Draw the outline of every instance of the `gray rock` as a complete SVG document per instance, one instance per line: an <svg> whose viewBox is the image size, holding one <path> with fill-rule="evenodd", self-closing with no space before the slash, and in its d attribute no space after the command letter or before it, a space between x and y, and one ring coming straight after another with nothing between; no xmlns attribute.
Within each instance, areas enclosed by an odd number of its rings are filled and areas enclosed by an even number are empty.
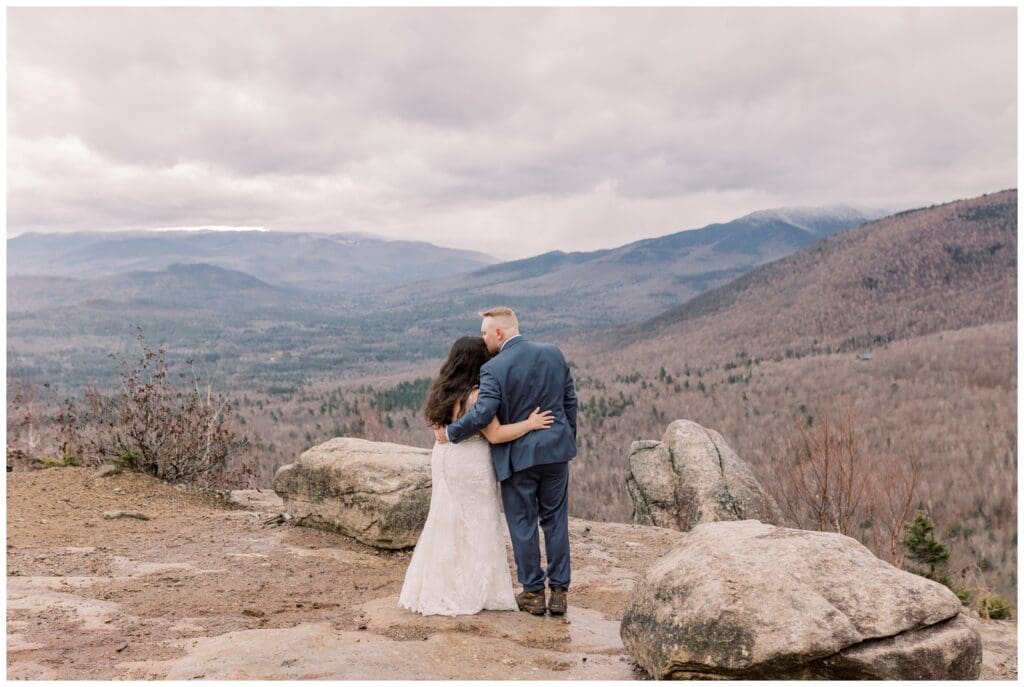
<svg viewBox="0 0 1024 687"><path fill-rule="evenodd" d="M397 549L414 546L425 523L429 507L431 487L430 451L409 446L351 438L335 438L303 452L295 463L282 466L275 474L273 489L283 499L285 509L296 523L339 532L366 544L380 548Z"/></svg>
<svg viewBox="0 0 1024 687"><path fill-rule="evenodd" d="M962 616L981 637L983 648L981 674L979 679L986 680L1007 679L1016 681L1018 660L1017 643L1017 620L983 620L975 616L975 611L966 611Z"/></svg>
<svg viewBox="0 0 1024 687"><path fill-rule="evenodd" d="M149 517L142 513L129 511L107 511L102 513L102 517L106 519L115 519L128 518L146 521L150 519Z"/></svg>
<svg viewBox="0 0 1024 687"><path fill-rule="evenodd" d="M115 464L107 463L100 467L93 473L95 477L105 477L121 473L121 468Z"/></svg>
<svg viewBox="0 0 1024 687"><path fill-rule="evenodd" d="M889 638L865 642L845 650L834 656L821 661L820 672L836 679L954 680L959 679L975 679L981 674L982 646L980 635L962 614L953 618L922 629L903 633Z"/></svg>
<svg viewBox="0 0 1024 687"><path fill-rule="evenodd" d="M228 500L243 506L251 510L259 512L279 512L283 510L284 506L282 499L271 490L272 489L258 489L231 490L228 494Z"/></svg>
<svg viewBox="0 0 1024 687"><path fill-rule="evenodd" d="M642 667L655 678L718 678L741 679L780 678L844 679L862 677L901 678L921 668L923 660L941 661L926 674L973 680L980 670L980 639L972 627L946 622L958 616L962 604L947 587L897 568L881 560L854 539L838 534L789 529L746 520L700 524L683 535L678 545L648 569L633 591L620 626L624 645Z"/></svg>
<svg viewBox="0 0 1024 687"><path fill-rule="evenodd" d="M748 467L727 444L720 434L689 420L676 420L668 426L662 441L645 440L634 442L631 447L626 478L627 488L634 505L633 523L651 525L686 531L703 522L752 519L775 524L781 522L778 508L774 500L761 486Z"/></svg>

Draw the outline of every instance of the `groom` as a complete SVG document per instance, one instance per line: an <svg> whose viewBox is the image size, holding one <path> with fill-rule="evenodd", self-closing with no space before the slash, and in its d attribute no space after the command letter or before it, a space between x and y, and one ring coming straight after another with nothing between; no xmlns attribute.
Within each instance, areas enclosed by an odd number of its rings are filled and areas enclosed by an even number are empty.
<svg viewBox="0 0 1024 687"><path fill-rule="evenodd" d="M526 419L535 408L553 411L554 421L549 429L530 432L511 442L491 446L491 454L514 550L518 579L524 590L516 597L520 610L536 615L566 613L570 570L567 503L569 462L576 454L577 402L570 370L561 351L553 345L533 342L520 335L516 315L509 307L497 307L482 313L481 333L488 350L493 356L481 369L479 398L466 415L447 427L437 430L437 441L457 443L476 434L497 415L503 425ZM538 521L544 532L547 563L547 579L550 595L545 604L545 573L540 564Z"/></svg>

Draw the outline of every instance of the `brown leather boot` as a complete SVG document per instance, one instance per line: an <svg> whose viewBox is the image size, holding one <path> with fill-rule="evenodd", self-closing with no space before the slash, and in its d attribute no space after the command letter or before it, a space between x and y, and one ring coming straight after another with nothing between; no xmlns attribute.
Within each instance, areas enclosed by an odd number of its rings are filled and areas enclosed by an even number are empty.
<svg viewBox="0 0 1024 687"><path fill-rule="evenodd" d="M564 615L567 610L567 589L564 587L551 587L547 607L549 612L553 615Z"/></svg>
<svg viewBox="0 0 1024 687"><path fill-rule="evenodd" d="M544 615L546 611L543 589L539 591L524 591L517 595L516 599L519 609L522 611L528 612L534 615Z"/></svg>

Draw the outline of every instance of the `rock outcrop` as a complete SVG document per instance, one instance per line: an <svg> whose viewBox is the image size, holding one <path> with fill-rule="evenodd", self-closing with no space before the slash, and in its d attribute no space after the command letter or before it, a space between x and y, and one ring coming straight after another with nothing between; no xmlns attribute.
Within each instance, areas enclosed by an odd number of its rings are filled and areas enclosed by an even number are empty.
<svg viewBox="0 0 1024 687"><path fill-rule="evenodd" d="M628 491L634 503L633 523L651 525L686 531L703 522L752 519L775 524L780 522L778 507L773 499L761 486L749 468L727 444L719 433L688 420L676 420L668 426L662 441L647 440L634 442L631 447L626 478Z"/></svg>
<svg viewBox="0 0 1024 687"><path fill-rule="evenodd" d="M703 523L681 537L679 544L649 568L630 596L621 625L622 642L637 661L653 678L977 679L982 659L980 637L961 615L961 601L943 585L899 569L879 559L856 540L839 534L791 529L747 521Z"/></svg>
<svg viewBox="0 0 1024 687"><path fill-rule="evenodd" d="M306 450L295 463L282 466L275 474L273 489L284 501L287 513L299 523L340 532L366 544L380 548L397 549L414 546L425 523L429 509L431 486L430 451L409 446L351 438L336 438Z"/></svg>

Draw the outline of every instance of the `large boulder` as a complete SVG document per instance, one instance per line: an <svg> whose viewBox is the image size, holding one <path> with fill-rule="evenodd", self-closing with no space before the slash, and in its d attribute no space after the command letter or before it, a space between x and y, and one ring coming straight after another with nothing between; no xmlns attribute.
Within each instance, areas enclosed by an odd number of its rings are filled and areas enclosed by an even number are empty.
<svg viewBox="0 0 1024 687"><path fill-rule="evenodd" d="M628 491L634 503L633 523L651 525L686 531L703 522L752 519L775 524L780 523L779 509L773 498L764 490L747 465L727 444L720 434L695 422L680 419L670 423L661 441L646 440L633 442L630 452L626 479Z"/></svg>
<svg viewBox="0 0 1024 687"><path fill-rule="evenodd" d="M977 679L981 666L981 640L977 632L960 616L961 602L943 585L899 569L879 559L856 540L839 534L790 529L749 521L703 523L685 534L671 551L651 566L636 586L626 608L620 630L625 647L651 676L659 679L716 678L739 679L788 678L833 679Z"/></svg>
<svg viewBox="0 0 1024 687"><path fill-rule="evenodd" d="M425 523L429 509L431 489L430 451L409 446L351 438L335 438L311 448L300 455L296 462L279 467L274 477L273 489L283 499L286 511L299 523L340 532L366 544L381 548L396 549L414 546Z"/></svg>

